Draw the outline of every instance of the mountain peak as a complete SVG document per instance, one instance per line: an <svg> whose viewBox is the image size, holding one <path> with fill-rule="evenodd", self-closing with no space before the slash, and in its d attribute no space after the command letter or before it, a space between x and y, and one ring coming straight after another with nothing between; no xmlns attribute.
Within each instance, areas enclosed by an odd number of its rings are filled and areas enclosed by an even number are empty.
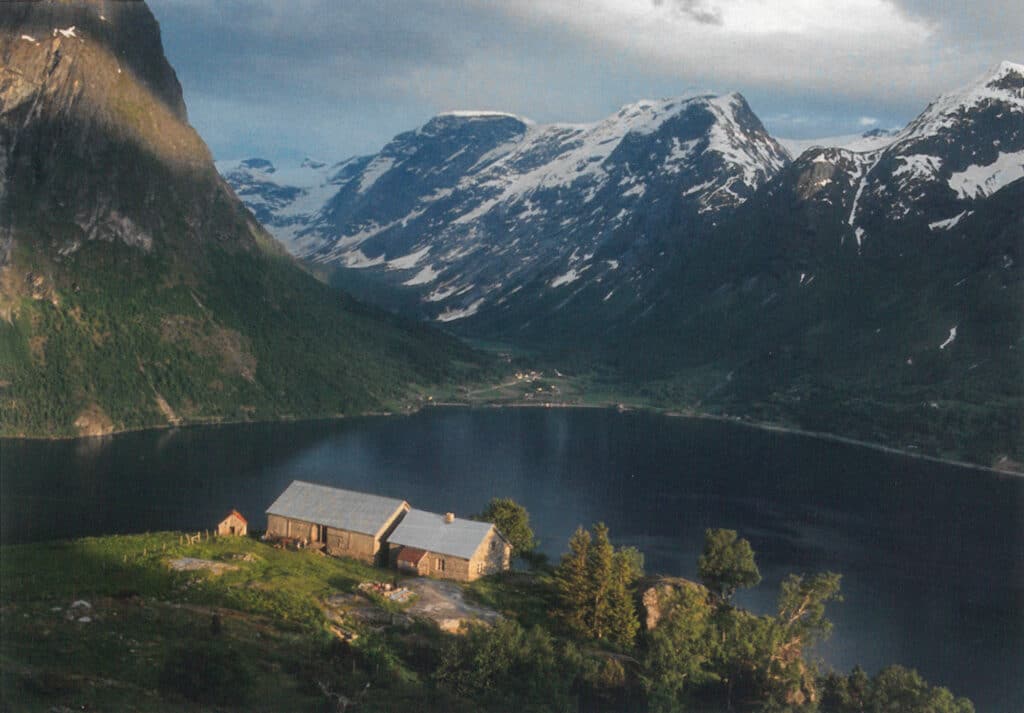
<svg viewBox="0 0 1024 713"><path fill-rule="evenodd" d="M187 121L187 114L180 84L174 71L164 55L159 25L146 3L109 0L48 0L28 1L5 2L0 18L0 32L14 38L31 38L34 42L22 41L17 48L21 52L56 52L57 43L63 43L61 52L65 53L73 46L83 49L100 50L120 69L128 71L169 109L180 121Z"/></svg>
<svg viewBox="0 0 1024 713"><path fill-rule="evenodd" d="M992 74L998 77L1004 76L1009 73L1015 73L1020 75L1024 75L1024 64L1003 60L996 68Z"/></svg>
<svg viewBox="0 0 1024 713"><path fill-rule="evenodd" d="M513 113L500 111L488 110L448 110L438 114L435 118L448 118L463 119L473 121L478 120L513 119L527 125L533 125L535 122L528 118Z"/></svg>
<svg viewBox="0 0 1024 713"><path fill-rule="evenodd" d="M256 157L247 159L241 161L239 165L245 168L256 170L266 173L274 173L276 169L273 163L266 159Z"/></svg>
<svg viewBox="0 0 1024 713"><path fill-rule="evenodd" d="M1001 90L1015 94L1019 98L1024 98L1024 65L1008 61L1003 61L990 73L985 84L988 88Z"/></svg>

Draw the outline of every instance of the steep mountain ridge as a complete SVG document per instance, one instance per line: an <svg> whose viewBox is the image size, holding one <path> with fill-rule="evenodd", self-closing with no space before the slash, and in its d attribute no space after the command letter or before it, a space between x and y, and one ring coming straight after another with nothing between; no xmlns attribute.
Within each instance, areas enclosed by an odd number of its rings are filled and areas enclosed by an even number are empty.
<svg viewBox="0 0 1024 713"><path fill-rule="evenodd" d="M211 420L335 415L397 405L419 384L436 383L455 374L454 360L475 361L475 357L455 342L363 306L315 281L295 264L243 206L216 171L206 146L187 122L180 86L162 51L158 25L144 2L7 2L0 18L0 435L90 435L129 428Z"/></svg>
<svg viewBox="0 0 1024 713"><path fill-rule="evenodd" d="M399 135L374 157L356 159L336 168L333 180L342 185L332 199L297 232L284 236L296 253L319 264L336 269L337 282L379 302L423 319L438 320L467 331L490 331L496 323L522 322L522 315L556 312L583 301L610 301L615 293L635 295L660 260L679 246L660 240L671 226L689 225L694 240L723 212L742 202L787 162L785 151L769 137L740 94L636 102L598 123L582 125L538 125L513 115L488 112L454 112L436 117L415 131ZM237 165L225 173L233 185L242 190L267 177L238 171ZM241 196L255 207L263 199Z"/></svg>

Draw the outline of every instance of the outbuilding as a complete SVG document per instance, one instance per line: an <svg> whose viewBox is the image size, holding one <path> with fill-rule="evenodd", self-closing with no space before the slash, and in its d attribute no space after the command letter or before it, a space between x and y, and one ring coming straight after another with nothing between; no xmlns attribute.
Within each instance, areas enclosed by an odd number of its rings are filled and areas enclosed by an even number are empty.
<svg viewBox="0 0 1024 713"><path fill-rule="evenodd" d="M429 562L428 553L424 550L416 548L399 546L397 551L396 564L397 569L404 574L429 575Z"/></svg>
<svg viewBox="0 0 1024 713"><path fill-rule="evenodd" d="M233 509L219 524L217 532L219 536L243 536L247 535L247 521L238 511Z"/></svg>
<svg viewBox="0 0 1024 713"><path fill-rule="evenodd" d="M321 547L330 554L355 558L371 564L387 564L387 548L382 545L411 506L404 500L386 497L294 480L267 510L267 535L273 538L289 539Z"/></svg>
<svg viewBox="0 0 1024 713"><path fill-rule="evenodd" d="M403 571L462 581L472 581L482 576L507 570L511 560L511 545L493 524L456 518L453 513L438 514L411 508L390 535L388 541L392 565Z"/></svg>

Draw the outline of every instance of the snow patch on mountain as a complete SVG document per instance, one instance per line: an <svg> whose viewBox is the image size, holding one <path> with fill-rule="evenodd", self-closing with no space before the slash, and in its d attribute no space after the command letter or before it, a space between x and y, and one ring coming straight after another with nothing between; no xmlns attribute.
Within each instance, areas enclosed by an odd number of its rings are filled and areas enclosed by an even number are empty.
<svg viewBox="0 0 1024 713"><path fill-rule="evenodd" d="M582 273L587 268L585 267L578 271L576 268L571 268L566 272L554 278L548 285L552 288L557 288L572 283L579 279Z"/></svg>
<svg viewBox="0 0 1024 713"><path fill-rule="evenodd" d="M501 111L479 110L449 110L441 113L437 116L446 117L453 117L465 119L478 119L509 118L514 119L526 125L533 125L536 123L528 118L515 114Z"/></svg>
<svg viewBox="0 0 1024 713"><path fill-rule="evenodd" d="M956 226L963 218L970 215L974 211L969 211L965 210L950 218L929 223L929 229L933 231L940 230L949 230Z"/></svg>
<svg viewBox="0 0 1024 713"><path fill-rule="evenodd" d="M344 254L344 263L346 267L356 269L363 269L385 264L385 259L383 255L372 258L367 257L361 250L355 249Z"/></svg>
<svg viewBox="0 0 1024 713"><path fill-rule="evenodd" d="M467 318L477 313L486 300L483 298L479 298L468 306L464 308L447 308L435 318L440 322L449 322Z"/></svg>
<svg viewBox="0 0 1024 713"><path fill-rule="evenodd" d="M932 178L937 174L941 167L942 163L942 159L938 157L927 155L916 154L895 157L904 163L891 174L895 177L907 176L911 179L922 180L927 180Z"/></svg>
<svg viewBox="0 0 1024 713"><path fill-rule="evenodd" d="M414 276L408 280L402 283L405 286L416 286L428 284L434 281L440 274L430 265L426 265Z"/></svg>
<svg viewBox="0 0 1024 713"><path fill-rule="evenodd" d="M961 171L953 173L948 182L949 186L962 198L972 198L988 196L1014 181L1024 177L1024 151L1009 153L1000 153L995 161L986 165L972 165Z"/></svg>
<svg viewBox="0 0 1024 713"><path fill-rule="evenodd" d="M372 160L363 173L358 188L358 193L364 193L374 185L380 177L387 173L391 169L395 162L394 158L386 156L378 156Z"/></svg>
<svg viewBox="0 0 1024 713"><path fill-rule="evenodd" d="M957 326L953 326L949 331L949 334L947 338L943 343L939 345L939 349L943 350L954 342L957 336Z"/></svg>
<svg viewBox="0 0 1024 713"><path fill-rule="evenodd" d="M406 270L415 268L418 262L430 252L431 246L428 245L418 250L398 258L386 261L387 268L391 270Z"/></svg>

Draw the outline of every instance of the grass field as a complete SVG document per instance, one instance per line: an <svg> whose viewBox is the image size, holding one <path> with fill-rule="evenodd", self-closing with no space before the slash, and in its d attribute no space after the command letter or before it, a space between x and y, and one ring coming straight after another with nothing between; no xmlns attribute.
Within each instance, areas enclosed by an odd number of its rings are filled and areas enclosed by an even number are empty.
<svg viewBox="0 0 1024 713"><path fill-rule="evenodd" d="M0 710L34 711L69 710L166 711L187 710L306 711L331 710L332 700L322 688L360 702L360 710L387 710L405 700L416 700L419 710L431 710L420 673L439 647L439 632L426 625L379 632L354 620L349 627L359 635L350 646L330 635L320 601L333 594L353 592L361 581L390 579L393 574L353 561L323 556L313 552L280 550L250 538L212 538L184 545L182 533L156 533L4 547L0 551ZM218 575L207 571L174 571L168 564L181 556L211 560L230 568ZM459 704L436 695L438 710L459 710ZM392 652L406 652L405 660Z"/></svg>

